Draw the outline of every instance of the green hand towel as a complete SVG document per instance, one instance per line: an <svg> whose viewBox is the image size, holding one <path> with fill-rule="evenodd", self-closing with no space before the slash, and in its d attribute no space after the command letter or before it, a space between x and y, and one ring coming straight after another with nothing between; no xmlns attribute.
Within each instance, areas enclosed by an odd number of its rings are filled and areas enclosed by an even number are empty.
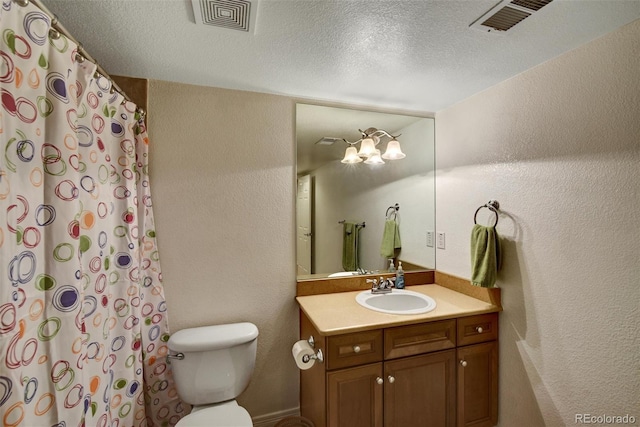
<svg viewBox="0 0 640 427"><path fill-rule="evenodd" d="M472 230L471 237L471 264L472 270L471 281L473 285L484 287L494 287L497 279L497 272L501 267L501 253L499 237L494 227L489 227L475 224Z"/></svg>
<svg viewBox="0 0 640 427"><path fill-rule="evenodd" d="M354 222L345 222L343 225L343 245L342 266L345 271L355 271L358 267L358 235L359 229Z"/></svg>
<svg viewBox="0 0 640 427"><path fill-rule="evenodd" d="M399 224L394 220L386 220L384 228L380 252L381 256L388 258L393 258L395 255L395 250L401 248L401 244L399 228Z"/></svg>

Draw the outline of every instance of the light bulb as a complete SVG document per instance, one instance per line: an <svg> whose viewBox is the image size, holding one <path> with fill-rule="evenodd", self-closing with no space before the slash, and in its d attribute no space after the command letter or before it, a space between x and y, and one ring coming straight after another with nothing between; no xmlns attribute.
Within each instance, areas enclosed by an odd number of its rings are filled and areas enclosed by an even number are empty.
<svg viewBox="0 0 640 427"><path fill-rule="evenodd" d="M380 150L375 150L375 153L370 156L364 163L367 164L383 164L385 163L382 159L380 155Z"/></svg>
<svg viewBox="0 0 640 427"><path fill-rule="evenodd" d="M358 156L363 157L368 157L374 154L376 150L374 140L370 137L365 137L361 142L361 146L359 152L358 151Z"/></svg>
<svg viewBox="0 0 640 427"><path fill-rule="evenodd" d="M362 159L358 156L356 148L351 146L346 149L344 158L341 161L341 163L349 164L353 164L357 163L362 162Z"/></svg>
<svg viewBox="0 0 640 427"><path fill-rule="evenodd" d="M391 160L402 159L406 157L406 156L401 150L399 142L395 139L392 139L388 144L385 152L382 156L383 159Z"/></svg>

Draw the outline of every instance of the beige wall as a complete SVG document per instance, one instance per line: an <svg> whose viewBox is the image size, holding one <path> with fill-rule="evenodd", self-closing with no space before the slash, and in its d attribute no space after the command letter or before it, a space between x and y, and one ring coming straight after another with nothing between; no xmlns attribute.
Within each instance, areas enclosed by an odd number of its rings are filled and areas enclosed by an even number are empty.
<svg viewBox="0 0 640 427"><path fill-rule="evenodd" d="M284 97L155 81L150 81L149 93L150 170L162 269L171 331L189 327L241 321L255 322L260 332L255 373L249 388L238 400L255 416L298 407L298 371L291 356L291 346L298 334L298 315L295 301L294 204L295 160L294 149L294 101Z"/></svg>
<svg viewBox="0 0 640 427"><path fill-rule="evenodd" d="M446 249L437 251L437 270L470 278L469 236L475 209L493 198L501 203L502 213L498 229L504 239L505 267L499 277L504 309L500 325L500 426L574 425L576 413L619 415L630 414L640 420L640 358L638 347L640 278L640 20L474 96L436 114L437 229L446 232Z"/></svg>

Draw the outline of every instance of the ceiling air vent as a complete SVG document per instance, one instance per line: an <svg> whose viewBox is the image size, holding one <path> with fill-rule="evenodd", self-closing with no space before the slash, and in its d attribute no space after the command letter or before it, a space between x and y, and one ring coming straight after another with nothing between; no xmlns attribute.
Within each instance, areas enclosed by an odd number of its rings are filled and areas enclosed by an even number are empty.
<svg viewBox="0 0 640 427"><path fill-rule="evenodd" d="M255 26L258 0L192 0L192 5L194 12L196 23L210 26L236 30L252 33L255 33Z"/></svg>
<svg viewBox="0 0 640 427"><path fill-rule="evenodd" d="M503 32L507 31L549 3L554 0L503 0L473 23L469 27L483 31L494 32Z"/></svg>
<svg viewBox="0 0 640 427"><path fill-rule="evenodd" d="M313 144L318 145L332 145L336 142L338 141L342 141L342 138L328 137L324 137L322 138Z"/></svg>

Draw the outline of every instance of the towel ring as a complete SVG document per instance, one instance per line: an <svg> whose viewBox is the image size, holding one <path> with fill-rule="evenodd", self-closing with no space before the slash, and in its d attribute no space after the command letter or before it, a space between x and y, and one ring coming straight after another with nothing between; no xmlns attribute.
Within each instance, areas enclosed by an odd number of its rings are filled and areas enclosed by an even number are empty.
<svg viewBox="0 0 640 427"><path fill-rule="evenodd" d="M399 205L397 202L394 206L390 206L386 211L385 217L390 220L391 218L390 214L393 214L393 219L396 219L397 217L397 212L399 209Z"/></svg>
<svg viewBox="0 0 640 427"><path fill-rule="evenodd" d="M495 214L496 219L495 223L492 227L496 227L498 222L499 215L498 214L499 206L499 202L494 200L490 200L489 202L477 208L474 215L474 224L477 224L477 215L479 211L483 208L487 208Z"/></svg>

